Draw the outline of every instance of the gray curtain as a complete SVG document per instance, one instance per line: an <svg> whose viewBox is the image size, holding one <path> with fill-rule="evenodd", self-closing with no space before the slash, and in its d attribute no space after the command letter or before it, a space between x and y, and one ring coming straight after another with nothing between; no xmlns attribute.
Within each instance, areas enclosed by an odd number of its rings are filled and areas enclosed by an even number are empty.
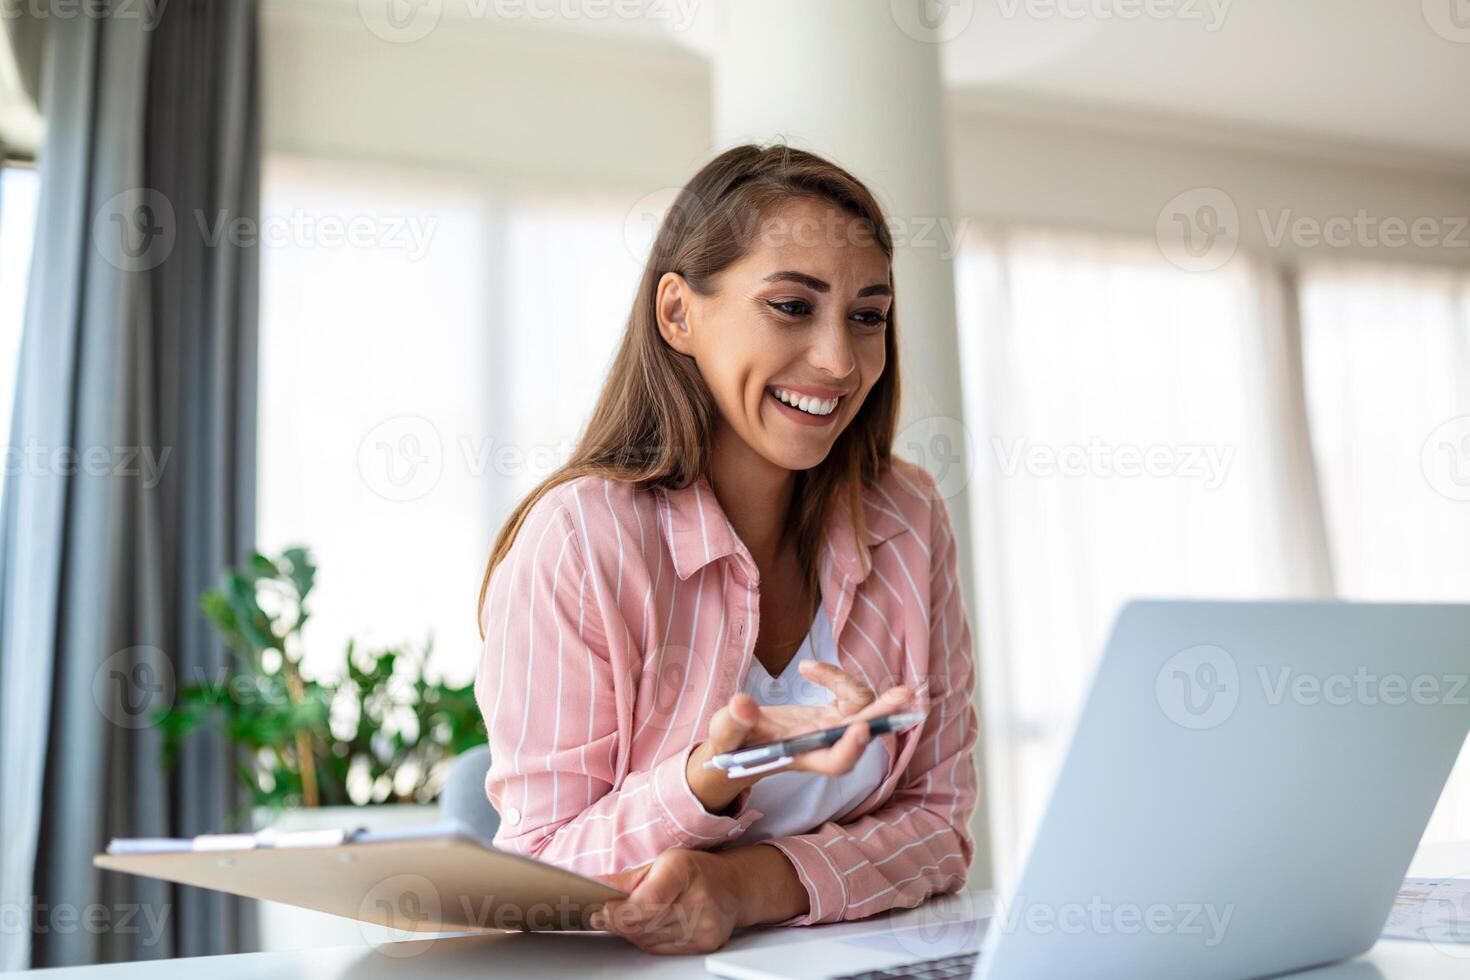
<svg viewBox="0 0 1470 980"><path fill-rule="evenodd" d="M206 234L225 220L258 220L257 0L171 0L166 5L113 4L109 15L48 19L41 96L48 134L39 158L42 191L11 442L0 542L0 903L30 913L32 929L0 933L3 968L208 954L251 948L251 909L233 898L94 870L89 861L114 836L190 836L224 828L241 803L232 751L219 741L195 740L172 772L162 769L153 712L169 702L175 684L219 677L227 659L197 612L197 595L248 552L253 538L257 253ZM139 16L155 5L162 13L156 24Z"/></svg>

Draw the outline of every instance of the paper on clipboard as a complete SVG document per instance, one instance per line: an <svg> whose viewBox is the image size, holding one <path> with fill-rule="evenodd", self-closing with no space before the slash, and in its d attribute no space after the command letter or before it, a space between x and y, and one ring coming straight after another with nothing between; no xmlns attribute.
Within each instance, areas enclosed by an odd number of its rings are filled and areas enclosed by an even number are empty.
<svg viewBox="0 0 1470 980"><path fill-rule="evenodd" d="M461 825L451 823L404 830L374 831L351 829L293 834L217 835L179 839L158 838L112 841L107 853L94 857L94 866L346 916L404 933L589 930L589 916L606 901L625 894L600 881L521 855L502 851Z"/></svg>
<svg viewBox="0 0 1470 980"><path fill-rule="evenodd" d="M1406 878L1396 898L1383 934L1384 938L1413 940L1437 943L1470 944L1470 878Z"/></svg>

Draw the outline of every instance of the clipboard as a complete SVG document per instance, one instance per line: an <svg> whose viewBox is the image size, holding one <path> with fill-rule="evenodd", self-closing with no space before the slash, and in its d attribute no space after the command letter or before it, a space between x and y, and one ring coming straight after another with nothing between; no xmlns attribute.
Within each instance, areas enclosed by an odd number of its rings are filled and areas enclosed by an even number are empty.
<svg viewBox="0 0 1470 980"><path fill-rule="evenodd" d="M370 831L361 828L287 833L227 834L187 838L118 839L92 861L94 866L343 916L403 933L591 930L588 918L602 903L626 894L605 883L529 857L500 850L463 825L448 823L406 830Z"/></svg>

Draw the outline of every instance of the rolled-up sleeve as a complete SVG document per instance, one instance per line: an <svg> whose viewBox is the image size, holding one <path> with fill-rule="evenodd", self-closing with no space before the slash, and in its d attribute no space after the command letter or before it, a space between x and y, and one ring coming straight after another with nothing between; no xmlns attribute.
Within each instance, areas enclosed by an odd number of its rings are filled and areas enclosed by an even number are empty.
<svg viewBox="0 0 1470 980"><path fill-rule="evenodd" d="M604 622L594 595L616 583L595 581L596 570L583 559L586 542L566 506L550 494L533 506L507 555L493 573L482 614L485 639L474 691L489 734L491 765L486 782L487 795L502 819L494 844L585 874L607 874L648 863L670 847L709 849L737 837L762 814L747 807L748 789L722 814L710 814L688 786L686 773L689 745L647 769L618 777L620 718L614 666L606 637L625 627Z"/></svg>
<svg viewBox="0 0 1470 980"><path fill-rule="evenodd" d="M798 925L856 919L892 908L916 906L929 896L958 889L964 884L974 848L969 826L977 798L977 772L972 754L978 738L978 718L973 702L975 681L970 629L959 585L956 539L946 506L929 482L932 510L929 637L931 685L937 686L917 747L892 797L881 809L847 824L828 822L809 833L768 840L791 860L809 897L809 912L782 924Z"/></svg>

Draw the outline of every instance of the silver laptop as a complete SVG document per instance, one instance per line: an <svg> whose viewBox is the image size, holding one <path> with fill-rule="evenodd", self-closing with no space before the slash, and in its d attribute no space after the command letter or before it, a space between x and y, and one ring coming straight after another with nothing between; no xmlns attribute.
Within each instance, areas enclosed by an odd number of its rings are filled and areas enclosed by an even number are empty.
<svg viewBox="0 0 1470 980"><path fill-rule="evenodd" d="M1043 819L1015 888L986 909L967 896L954 896L916 925L887 925L863 934L711 955L705 965L716 976L754 980L857 976L970 977L1003 980L1079 977L1139 980L1238 980L1294 971L1356 955L1374 944L1470 726L1470 606L1344 603L1160 601L1129 602L1118 613Z"/></svg>

